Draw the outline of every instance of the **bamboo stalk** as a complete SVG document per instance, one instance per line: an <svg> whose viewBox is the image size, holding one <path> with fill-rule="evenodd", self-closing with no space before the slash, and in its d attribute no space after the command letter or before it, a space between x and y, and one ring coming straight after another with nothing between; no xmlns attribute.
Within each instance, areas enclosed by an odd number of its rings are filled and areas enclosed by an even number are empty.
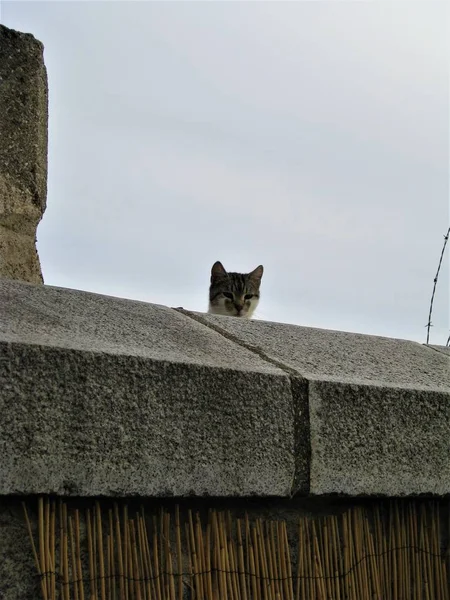
<svg viewBox="0 0 450 600"><path fill-rule="evenodd" d="M73 520L70 515L68 519L71 556L72 562L71 566L72 570L73 587L74 593L74 600L80 600L78 588L77 567L77 560L75 546L75 537L73 525Z"/></svg>
<svg viewBox="0 0 450 600"><path fill-rule="evenodd" d="M445 600L446 591L444 585L442 563L440 559L441 552L440 547L440 519L439 506L437 502L432 502L432 527L433 549L435 556L434 562L435 564L436 586L436 591L439 591L439 595L442 600Z"/></svg>
<svg viewBox="0 0 450 600"><path fill-rule="evenodd" d="M413 504L409 502L407 512L407 523L409 542L411 549L411 597L413 600L417 600L417 584L419 575L418 570L418 541L415 535L413 520Z"/></svg>
<svg viewBox="0 0 450 600"><path fill-rule="evenodd" d="M401 539L402 547L404 548L403 553L403 568L405 580L404 589L406 598L412 598L411 571L413 561L413 557L411 545L409 538L406 514L407 506L405 502L402 502L400 515Z"/></svg>
<svg viewBox="0 0 450 600"><path fill-rule="evenodd" d="M358 597L358 582L356 572L357 567L356 562L355 550L353 537L351 534L351 513L343 513L343 519L347 552L347 559L348 559L346 571L348 580L348 598L352 600L360 600Z"/></svg>
<svg viewBox="0 0 450 600"><path fill-rule="evenodd" d="M115 548L114 522L113 514L113 510L109 508L108 515L109 524L110 550L110 573L109 573L111 585L112 592L111 596L111 600L116 600L116 589L117 583L116 579L115 558L114 548Z"/></svg>
<svg viewBox="0 0 450 600"><path fill-rule="evenodd" d="M50 527L50 536L51 542L50 546L51 562L51 569L52 573L51 578L51 596L52 600L56 600L56 504L54 500L52 500L51 505L50 520L51 518Z"/></svg>
<svg viewBox="0 0 450 600"><path fill-rule="evenodd" d="M223 513L219 513L219 530L221 550L222 564L222 569L224 570L226 582L227 590L227 596L228 600L236 600L234 594L234 590L232 580L228 551L226 522Z"/></svg>
<svg viewBox="0 0 450 600"><path fill-rule="evenodd" d="M99 568L100 582L101 596L101 600L106 600L105 572L104 561L103 533L102 528L102 519L100 505L98 501L96 503L96 537L98 546Z"/></svg>
<svg viewBox="0 0 450 600"><path fill-rule="evenodd" d="M112 577L112 542L111 537L109 531L106 535L107 562L106 563L106 580L107 596L108 600L112 600L112 590L113 586Z"/></svg>
<svg viewBox="0 0 450 600"><path fill-rule="evenodd" d="M61 600L65 599L64 585L63 580L64 582L64 542L63 544L64 536L64 529L63 508L63 504L61 499L59 499L58 508L59 506L59 521L60 531L59 538L60 542L59 555L60 579L60 596Z"/></svg>
<svg viewBox="0 0 450 600"><path fill-rule="evenodd" d="M284 535L284 551L286 555L287 575L288 578L289 596L291 600L294 600L293 580L292 571L292 563L290 553L290 547L289 543L287 530L286 521L282 521L282 532Z"/></svg>
<svg viewBox="0 0 450 600"><path fill-rule="evenodd" d="M382 525L380 513L378 506L375 506L374 511L373 519L374 533L374 540L375 552L377 556L378 566L378 578L382 597L385 597L386 588L385 587L385 556L383 550L383 540Z"/></svg>
<svg viewBox="0 0 450 600"><path fill-rule="evenodd" d="M199 513L197 511L195 518L195 528L193 525L193 532L196 549L197 567L199 575L198 579L199 583L199 588L198 592L201 598L205 597L207 588L206 563L205 550L200 519Z"/></svg>
<svg viewBox="0 0 450 600"><path fill-rule="evenodd" d="M52 588L52 571L50 543L50 529L51 525L50 510L50 500L47 496L45 503L44 512L44 516L45 528L44 526L45 543L44 545L46 557L45 559L46 563L46 577L47 593L51 600Z"/></svg>
<svg viewBox="0 0 450 600"><path fill-rule="evenodd" d="M311 528L311 522L308 518L305 522L306 556L306 564L307 570L306 583L306 587L307 593L306 598L316 598L316 588L314 576L313 557L312 539Z"/></svg>
<svg viewBox="0 0 450 600"><path fill-rule="evenodd" d="M69 543L67 529L65 530L64 537L64 554L63 552L64 560L64 571L65 575L64 580L64 584L65 600L70 600L69 576L69 554L68 547Z"/></svg>
<svg viewBox="0 0 450 600"><path fill-rule="evenodd" d="M192 562L194 577L194 584L196 593L201 599L203 596L202 583L202 579L200 575L200 571L198 563L199 559L197 552L194 530L192 511L190 509L188 512L188 523L191 548L192 558Z"/></svg>
<svg viewBox="0 0 450 600"><path fill-rule="evenodd" d="M141 583L142 579L137 551L137 545L136 536L135 523L132 518L129 522L130 556L132 559L132 573L134 581L135 586L135 594L136 600L141 600Z"/></svg>
<svg viewBox="0 0 450 600"><path fill-rule="evenodd" d="M242 600L248 600L247 589L247 584L245 574L244 552L243 543L241 523L241 519L237 519L237 524L238 551L238 568L240 576L240 583L242 598Z"/></svg>
<svg viewBox="0 0 450 600"><path fill-rule="evenodd" d="M305 598L304 579L304 546L303 529L304 521L301 519L299 519L298 526L298 540L297 563L297 569L296 592L296 600L300 600L300 598Z"/></svg>
<svg viewBox="0 0 450 600"><path fill-rule="evenodd" d="M281 597L282 593L282 585L277 557L277 553L276 536L275 534L276 530L275 522L271 520L270 525L270 550L274 583L275 593L275 598Z"/></svg>
<svg viewBox="0 0 450 600"><path fill-rule="evenodd" d="M47 571L45 543L45 531L44 506L44 500L41 496L38 500L38 519L39 541L40 570L41 570L43 594L45 599L49 599L49 591L48 586Z"/></svg>
<svg viewBox="0 0 450 600"><path fill-rule="evenodd" d="M365 557L367 553L365 551L363 541L362 518L362 512L360 507L355 507L353 510L353 517L355 548L356 559L355 563L359 592L358 597L363 598L365 594L368 597L370 593L368 572L367 571L367 561Z"/></svg>
<svg viewBox="0 0 450 600"><path fill-rule="evenodd" d="M159 549L160 553L159 562L160 567L161 589L163 594L165 593L166 585L166 581L164 553L164 521L163 508L161 507L159 514L159 528L160 540ZM163 599L166 600L166 598Z"/></svg>
<svg viewBox="0 0 450 600"><path fill-rule="evenodd" d="M189 527L188 523L185 523L185 537L187 545L188 557L189 579L189 586L191 590L191 593L195 599L194 578L193 571L192 552L190 538Z"/></svg>
<svg viewBox="0 0 450 600"><path fill-rule="evenodd" d="M322 550L323 557L324 561L324 566L326 577L325 582L326 594L326 598L333 598L333 581L331 577L332 569L332 556L333 550L331 538L329 531L328 519L325 517L322 522L323 526L318 530L321 532Z"/></svg>
<svg viewBox="0 0 450 600"><path fill-rule="evenodd" d="M168 550L167 554L168 564L169 582L170 600L176 600L175 595L175 581L173 568L173 564L172 549L170 535L170 515L168 512L166 518L167 519L166 523L167 533L167 550ZM202 544L203 549L205 552L203 542Z"/></svg>
<svg viewBox="0 0 450 600"><path fill-rule="evenodd" d="M64 595L63 596L64 600L70 600L70 594L69 571L69 561L68 557L69 551L68 524L67 505L64 503L62 503L62 521L64 525L63 552L63 569L64 573L63 586Z"/></svg>
<svg viewBox="0 0 450 600"><path fill-rule="evenodd" d="M141 526L144 545L148 574L150 581L151 596L152 600L157 597L156 581L151 558L150 543L148 538L146 522L145 515L143 507L141 507Z"/></svg>
<svg viewBox="0 0 450 600"><path fill-rule="evenodd" d="M421 517L420 528L420 533L421 547L424 553L423 567L424 579L423 585L425 593L425 600L431 600L431 594L429 578L428 561L428 550L425 529L426 525L424 525L425 515L422 511Z"/></svg>
<svg viewBox="0 0 450 600"><path fill-rule="evenodd" d="M351 584L350 583L350 562L349 543L347 523L347 515L344 513L342 516L343 545L344 547L344 590L345 598L351 598L350 593Z"/></svg>
<svg viewBox="0 0 450 600"><path fill-rule="evenodd" d="M211 510L208 517L211 524L212 548L212 558L213 580L213 592L215 598L220 598L220 594L221 586L219 568L220 563L219 552L218 532L217 527L217 516L216 511Z"/></svg>
<svg viewBox="0 0 450 600"><path fill-rule="evenodd" d="M153 517L153 550L154 570L157 600L162 600L162 584L159 561L158 558L158 540L157 521L155 517Z"/></svg>
<svg viewBox="0 0 450 600"><path fill-rule="evenodd" d="M131 523L127 513L125 536L126 549L128 565L128 581L129 596L130 600L137 600L136 581L134 566L134 558L130 531L131 527Z"/></svg>
<svg viewBox="0 0 450 600"><path fill-rule="evenodd" d="M206 554L206 565L205 565L207 573L206 586L207 584L207 596L208 600L214 600L213 585L213 581L211 569L212 562L211 561L211 540L212 526L210 520L208 516L208 522L206 528L206 536L205 540Z"/></svg>
<svg viewBox="0 0 450 600"><path fill-rule="evenodd" d="M77 508L74 513L75 533L75 545L77 557L76 568L77 577L79 581L79 592L80 600L84 600L85 599L83 578L83 574L81 558L81 550L80 531L80 527L79 512Z"/></svg>
<svg viewBox="0 0 450 600"><path fill-rule="evenodd" d="M402 536L400 509L400 503L397 499L393 504L394 516L394 527L395 559L397 566L398 596L401 599L405 597L405 581L404 558L404 546Z"/></svg>
<svg viewBox="0 0 450 600"><path fill-rule="evenodd" d="M252 595L252 600L260 600L260 589L257 581L256 572L255 557L254 552L253 545L250 537L249 542L249 559L251 579L252 589L253 594Z"/></svg>
<svg viewBox="0 0 450 600"><path fill-rule="evenodd" d="M267 557L265 551L262 528L261 520L257 518L255 526L255 535L258 548L259 561L261 564L261 572L262 580L263 596L264 600L272 600L272 596L271 583L269 579Z"/></svg>
<svg viewBox="0 0 450 600"><path fill-rule="evenodd" d="M126 598L125 592L124 569L123 551L121 530L120 523L119 510L117 502L115 502L113 507L115 528L117 545L118 568L119 576L119 596L120 600Z"/></svg>
<svg viewBox="0 0 450 600"><path fill-rule="evenodd" d="M315 557L314 566L315 564L316 585L317 593L319 600L326 600L326 592L324 584L323 575L323 570L316 528L314 519L312 522L313 541L314 543Z"/></svg>
<svg viewBox="0 0 450 600"><path fill-rule="evenodd" d="M235 600L239 600L239 580L236 568L234 566L234 551L233 528L231 515L231 511L228 511L222 515L223 527L223 536L225 552L225 557L228 581L231 592L231 599Z"/></svg>
<svg viewBox="0 0 450 600"><path fill-rule="evenodd" d="M262 600L261 587L262 587L261 572L260 566L259 551L255 525L251 529L252 541L253 557L255 569L255 574L257 583L258 595L258 600L260 599Z"/></svg>
<svg viewBox="0 0 450 600"><path fill-rule="evenodd" d="M428 578L430 593L431 598L436 599L437 597L437 591L435 587L434 577L433 570L433 563L431 557L432 547L431 531L431 527L428 522L431 520L428 515L426 510L426 506L422 504L422 508L426 525L424 530L425 536L426 551L428 574Z"/></svg>
<svg viewBox="0 0 450 600"><path fill-rule="evenodd" d="M373 536L370 530L369 519L368 521L367 514L364 519L364 525L365 537L367 541L366 547L369 554L369 560L371 576L372 587L374 596L377 600L382 600L381 589L379 579L379 566L377 563L377 558L375 550L374 541Z"/></svg>
<svg viewBox="0 0 450 600"><path fill-rule="evenodd" d="M161 565L164 565L163 572L164 570L164 584L163 588L164 592L164 600L170 600L170 580L168 564L168 536L169 536L167 528L167 518L168 514L161 509L160 513L161 539Z"/></svg>
<svg viewBox="0 0 450 600"><path fill-rule="evenodd" d="M331 519L333 535L333 541L335 549L335 564L334 568L336 587L337 594L336 595L336 600L344 600L345 589L344 570L344 561L342 547L342 539L340 523L337 515L333 515Z"/></svg>
<svg viewBox="0 0 450 600"><path fill-rule="evenodd" d="M136 518L137 526L138 543L139 547L139 552L141 559L141 567L144 580L143 584L144 600L152 600L151 584L149 568L145 538L144 528L145 528L144 520L142 516L143 509L141 506L141 514L137 514Z"/></svg>
<svg viewBox="0 0 450 600"><path fill-rule="evenodd" d="M251 540L249 519L246 511L244 518L245 526L245 538L246 560L246 571L249 575L250 571L250 551L249 551ZM248 598L252 597L251 591L252 589L252 582L250 576L247 576L247 592Z"/></svg>
<svg viewBox="0 0 450 600"><path fill-rule="evenodd" d="M32 547L33 555L35 562L36 568L38 572L40 580L41 589L44 600L48 600L46 593L46 589L44 585L42 574L41 565L36 549L32 532L32 530L27 509L25 502L22 502L22 506L24 511L28 531Z"/></svg>
<svg viewBox="0 0 450 600"><path fill-rule="evenodd" d="M176 535L177 557L177 566L178 588L178 600L183 600L183 569L182 552L181 537L180 514L179 505L176 505L175 520Z"/></svg>
<svg viewBox="0 0 450 600"><path fill-rule="evenodd" d="M123 565L124 587L124 594L125 600L129 600L132 596L132 587L130 579L130 561L129 556L128 533L128 508L126 504L124 504L122 512L122 549Z"/></svg>
<svg viewBox="0 0 450 600"><path fill-rule="evenodd" d="M234 597L237 600L241 600L241 595L240 591L239 578L237 567L237 555L235 545L233 540L230 535L228 542L228 557L229 561L230 569L232 573L232 581Z"/></svg>

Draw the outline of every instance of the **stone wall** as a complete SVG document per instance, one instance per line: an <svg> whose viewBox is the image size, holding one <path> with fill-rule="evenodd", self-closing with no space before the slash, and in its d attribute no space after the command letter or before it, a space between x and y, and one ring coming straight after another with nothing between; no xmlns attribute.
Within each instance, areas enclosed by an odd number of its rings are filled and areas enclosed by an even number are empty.
<svg viewBox="0 0 450 600"><path fill-rule="evenodd" d="M17 32L0 25L0 276L41 284L43 279L36 247L36 229L46 208L47 174L47 143L48 101L47 76L43 60L43 45L31 35Z"/></svg>
<svg viewBox="0 0 450 600"><path fill-rule="evenodd" d="M194 313L160 306L67 289L0 280L0 449L0 494L52 494L86 496L291 496L298 493L311 494L410 496L425 494L450 494L450 354L410 341Z"/></svg>

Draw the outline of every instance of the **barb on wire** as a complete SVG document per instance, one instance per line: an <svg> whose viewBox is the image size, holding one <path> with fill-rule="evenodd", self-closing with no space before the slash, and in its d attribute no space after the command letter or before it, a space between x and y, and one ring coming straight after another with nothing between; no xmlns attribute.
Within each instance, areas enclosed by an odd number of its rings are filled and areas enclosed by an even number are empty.
<svg viewBox="0 0 450 600"><path fill-rule="evenodd" d="M434 279L434 283L431 298L429 310L428 322L426 326L427 328L427 336L426 343L429 344L430 331L432 324L432 316L434 300L437 284L446 246L450 235L450 226L444 238L444 242L441 253L436 274ZM446 345L448 346L450 342L450 335L448 339Z"/></svg>

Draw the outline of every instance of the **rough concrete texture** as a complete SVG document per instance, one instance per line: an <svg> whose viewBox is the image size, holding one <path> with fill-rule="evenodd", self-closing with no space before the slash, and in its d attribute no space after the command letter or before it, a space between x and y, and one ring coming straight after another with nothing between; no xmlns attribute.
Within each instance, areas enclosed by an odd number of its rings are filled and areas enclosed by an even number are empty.
<svg viewBox="0 0 450 600"><path fill-rule="evenodd" d="M42 596L39 579L35 565L32 549L22 508L19 501L15 498L8 500L2 499L0 505L0 599L5 600L40 600ZM33 529L37 529L37 518L32 517Z"/></svg>
<svg viewBox="0 0 450 600"><path fill-rule="evenodd" d="M0 494L53 492L66 495L227 496L288 496L293 493L403 495L450 493L450 356L413 342L240 319L193 314L164 307L76 291L0 280L0 438Z"/></svg>
<svg viewBox="0 0 450 600"><path fill-rule="evenodd" d="M446 354L450 356L450 347L448 346L434 345L430 345L429 347Z"/></svg>
<svg viewBox="0 0 450 600"><path fill-rule="evenodd" d="M36 248L36 229L46 207L47 171L47 138L48 104L47 75L43 60L43 45L31 35L17 32L0 25L0 276L37 283L42 283L42 274Z"/></svg>
<svg viewBox="0 0 450 600"><path fill-rule="evenodd" d="M296 372L301 376L311 381L320 380L353 383L368 383L448 391L450 384L450 362L445 356L437 357L435 352L418 343L404 340L261 321L254 321L235 319L213 315L194 314L195 317L259 354Z"/></svg>
<svg viewBox="0 0 450 600"><path fill-rule="evenodd" d="M289 378L284 372L191 319L164 307L73 291L0 280L0 353L0 493L50 493L84 495L290 495L295 469L292 395Z"/></svg>
<svg viewBox="0 0 450 600"><path fill-rule="evenodd" d="M422 493L441 494L450 493L450 358L418 343L402 340L259 321L248 321L218 316L194 314L195 318L278 365L308 380L308 399L310 444L309 493L314 494L332 494L414 495Z"/></svg>
<svg viewBox="0 0 450 600"><path fill-rule="evenodd" d="M309 399L311 426L311 493L318 494L338 493L354 496L362 494L396 496L400 495L445 494L450 493L450 391L444 392L395 388L315 381L309 384Z"/></svg>

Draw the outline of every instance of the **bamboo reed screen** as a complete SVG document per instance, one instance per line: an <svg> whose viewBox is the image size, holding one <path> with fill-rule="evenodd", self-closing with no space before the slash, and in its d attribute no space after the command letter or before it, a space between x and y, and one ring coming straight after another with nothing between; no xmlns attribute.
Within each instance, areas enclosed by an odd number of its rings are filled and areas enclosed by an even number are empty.
<svg viewBox="0 0 450 600"><path fill-rule="evenodd" d="M351 509L339 516L328 516L316 519L301 517L296 532L288 532L285 522L233 518L230 513L210 511L203 523L200 516L189 511L182 520L178 506L173 514L163 511L151 517L145 515L143 509L131 515L125 505L103 510L98 502L86 511L68 510L67 505L40 498L38 502L38 530L33 533L25 503L24 509L43 600L181 600L185 598L206 600L450 600L448 571L450 567L449 550L443 551L441 537L448 536L449 523L444 521L437 504L429 502L413 503L391 502L366 511L360 508Z"/></svg>

